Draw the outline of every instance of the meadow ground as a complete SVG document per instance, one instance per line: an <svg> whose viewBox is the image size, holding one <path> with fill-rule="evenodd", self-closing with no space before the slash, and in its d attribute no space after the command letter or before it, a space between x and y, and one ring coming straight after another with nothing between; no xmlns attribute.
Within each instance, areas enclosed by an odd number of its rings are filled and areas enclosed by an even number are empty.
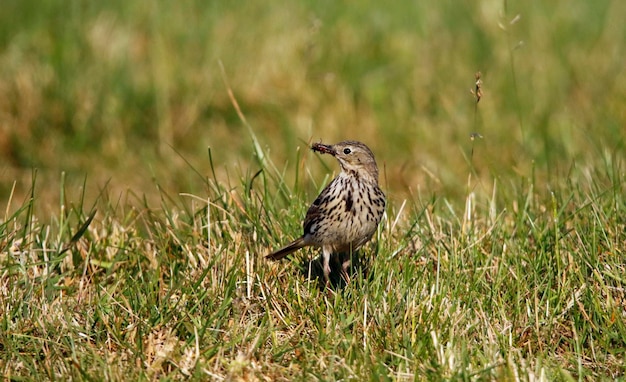
<svg viewBox="0 0 626 382"><path fill-rule="evenodd" d="M7 380L465 380L607 380L624 378L626 343L626 24L626 2L616 0L572 1L394 2L248 2L75 2L6 0L0 15L0 375ZM367 268L336 294L321 290L301 273L302 262L317 255L311 248L279 263L267 263L262 256L301 233L301 221L310 202L337 171L335 161L309 151L311 141L333 142L355 138L369 144L377 157L389 206L376 237L361 253Z"/></svg>

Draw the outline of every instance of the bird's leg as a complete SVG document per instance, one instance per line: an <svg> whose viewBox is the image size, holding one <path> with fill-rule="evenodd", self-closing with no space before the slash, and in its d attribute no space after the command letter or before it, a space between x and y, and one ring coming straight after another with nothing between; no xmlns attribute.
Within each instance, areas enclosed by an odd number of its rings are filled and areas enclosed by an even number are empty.
<svg viewBox="0 0 626 382"><path fill-rule="evenodd" d="M350 276L348 271L351 264L351 260L347 260L343 262L341 268L342 274L347 285L350 281Z"/></svg>
<svg viewBox="0 0 626 382"><path fill-rule="evenodd" d="M323 270L324 280L327 286L328 284L329 286L330 278L329 280L329 275L331 271L330 267L331 249L327 247L323 247L322 251L323 253Z"/></svg>
<svg viewBox="0 0 626 382"><path fill-rule="evenodd" d="M337 264L340 266L340 274L346 285L350 282L349 268L351 264L352 250L350 250L347 252L341 253L338 258Z"/></svg>

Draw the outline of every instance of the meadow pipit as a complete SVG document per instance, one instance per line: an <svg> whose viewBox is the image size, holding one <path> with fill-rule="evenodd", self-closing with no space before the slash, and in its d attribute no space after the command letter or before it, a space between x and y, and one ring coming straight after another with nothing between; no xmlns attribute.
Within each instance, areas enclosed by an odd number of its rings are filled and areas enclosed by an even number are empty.
<svg viewBox="0 0 626 382"><path fill-rule="evenodd" d="M347 260L342 260L342 274L348 282L347 268L350 264L351 254L371 239L383 215L385 206L385 196L378 184L378 170L373 153L365 144L355 141L344 141L333 145L317 143L312 145L312 150L334 156L341 166L341 172L328 184L309 208L303 223L303 235L286 246L265 256L270 259L278 260L299 249L307 246L322 247L324 281L328 284L329 280L331 255L348 254Z"/></svg>

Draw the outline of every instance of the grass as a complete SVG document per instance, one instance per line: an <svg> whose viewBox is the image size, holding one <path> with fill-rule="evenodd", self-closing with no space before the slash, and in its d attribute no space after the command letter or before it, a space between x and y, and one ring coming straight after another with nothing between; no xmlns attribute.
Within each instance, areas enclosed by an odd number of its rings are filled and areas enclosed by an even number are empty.
<svg viewBox="0 0 626 382"><path fill-rule="evenodd" d="M624 378L626 343L626 246L625 96L623 3L615 1L527 4L523 2L462 3L444 0L436 5L401 2L381 8L377 3L298 2L230 5L224 2L68 4L9 0L0 16L0 164L2 212L0 223L0 374L6 380L127 380L182 379L207 380L607 380ZM361 251L369 269L336 294L323 291L301 274L302 262L318 254L305 249L288 261L267 263L262 256L301 233L301 221L309 204L337 170L336 164L307 150L308 142L356 138L368 143L376 154L389 204L376 238ZM471 93L478 69L481 73L483 96L477 105Z"/></svg>
<svg viewBox="0 0 626 382"><path fill-rule="evenodd" d="M208 199L192 196L177 199L164 193L161 206L128 207L141 201L118 203L101 199L96 218L68 252L60 253L88 218L84 202L60 208L60 215L49 224L39 223L29 202L2 224L2 367L5 378L148 379L158 378L273 379L365 379L382 377L396 379L591 379L617 377L623 374L626 297L624 293L624 172L617 167L601 174L572 174L571 181L556 185L551 192L537 192L533 183L501 189L488 199L469 192L465 211L459 211L443 198L424 204L391 205L374 243L367 250L370 273L355 277L343 291L333 294L322 291L300 275L300 262L266 263L261 254L285 241L285 231L296 235L307 202L294 197L292 209L282 209L273 191L285 186L281 175L266 167L254 182L249 175L241 175L237 188L248 192L231 193L233 187L207 180Z"/></svg>

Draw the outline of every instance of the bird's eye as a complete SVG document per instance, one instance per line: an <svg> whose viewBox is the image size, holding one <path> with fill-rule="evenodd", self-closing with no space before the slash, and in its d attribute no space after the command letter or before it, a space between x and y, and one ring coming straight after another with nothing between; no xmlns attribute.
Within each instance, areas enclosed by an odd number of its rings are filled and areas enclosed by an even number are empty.
<svg viewBox="0 0 626 382"><path fill-rule="evenodd" d="M345 148L343 151L346 155L351 153L351 149L349 148Z"/></svg>

